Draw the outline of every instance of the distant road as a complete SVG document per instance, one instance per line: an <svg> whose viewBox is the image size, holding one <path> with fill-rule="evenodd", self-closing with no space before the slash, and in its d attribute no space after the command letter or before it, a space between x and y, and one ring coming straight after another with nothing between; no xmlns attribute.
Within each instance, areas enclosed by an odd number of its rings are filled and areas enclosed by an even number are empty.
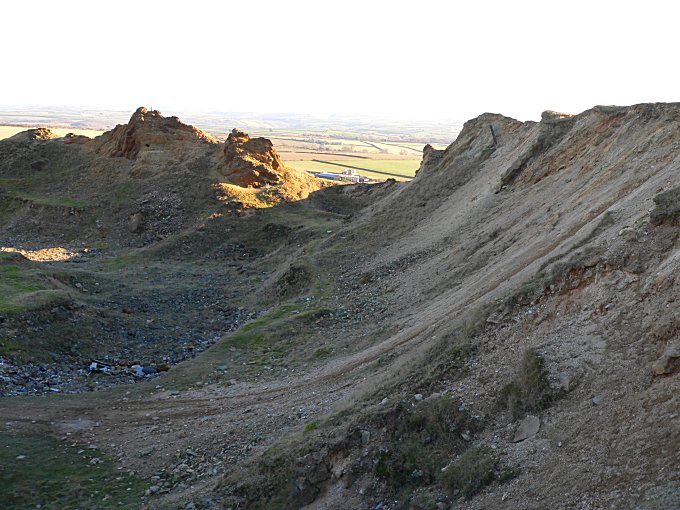
<svg viewBox="0 0 680 510"><path fill-rule="evenodd" d="M411 179L414 177L401 174L391 173L382 171L374 170L369 168L354 166L332 162L314 159L312 161L329 165L342 167L343 168L347 168L365 171L383 175L405 179Z"/></svg>

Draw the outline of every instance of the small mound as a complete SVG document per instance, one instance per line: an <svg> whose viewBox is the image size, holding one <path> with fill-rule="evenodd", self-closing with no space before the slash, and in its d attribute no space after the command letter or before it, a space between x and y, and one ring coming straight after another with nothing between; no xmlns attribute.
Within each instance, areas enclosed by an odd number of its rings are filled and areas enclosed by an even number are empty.
<svg viewBox="0 0 680 510"><path fill-rule="evenodd" d="M286 167L282 167L280 173L281 183L277 185L265 185L257 187L234 184L227 182L216 183L214 187L218 193L220 200L228 204L238 204L237 209L245 209L264 208L276 206L282 202L302 200L308 198L310 194L328 186L333 186L337 184L319 179L300 171Z"/></svg>

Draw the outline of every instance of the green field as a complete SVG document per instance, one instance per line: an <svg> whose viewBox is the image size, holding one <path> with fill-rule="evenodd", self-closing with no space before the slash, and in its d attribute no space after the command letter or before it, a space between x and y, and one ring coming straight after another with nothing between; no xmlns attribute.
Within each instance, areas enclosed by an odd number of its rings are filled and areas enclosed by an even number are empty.
<svg viewBox="0 0 680 510"><path fill-rule="evenodd" d="M421 163L417 160L379 160L359 159L356 161L339 161L335 160L326 162L316 161L284 161L287 166L301 170L309 171L342 173L344 168L354 167L358 174L373 178L380 179L389 178L390 176L379 173L375 173L370 170L392 174L396 177L412 178ZM359 166L362 170L358 170Z"/></svg>

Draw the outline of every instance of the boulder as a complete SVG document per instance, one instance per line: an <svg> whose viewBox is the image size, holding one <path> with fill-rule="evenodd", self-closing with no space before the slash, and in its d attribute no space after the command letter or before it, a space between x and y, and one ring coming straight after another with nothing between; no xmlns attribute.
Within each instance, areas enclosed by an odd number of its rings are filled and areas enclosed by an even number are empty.
<svg viewBox="0 0 680 510"><path fill-rule="evenodd" d="M519 442L534 437L538 432L540 428L540 421L538 417L531 415L527 415L520 423L516 430L513 438L513 442Z"/></svg>

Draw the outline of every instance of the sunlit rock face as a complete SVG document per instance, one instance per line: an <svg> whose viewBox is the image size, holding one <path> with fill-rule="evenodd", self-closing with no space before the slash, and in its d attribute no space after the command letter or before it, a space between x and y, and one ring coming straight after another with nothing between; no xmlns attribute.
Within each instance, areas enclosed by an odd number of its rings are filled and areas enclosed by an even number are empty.
<svg viewBox="0 0 680 510"><path fill-rule="evenodd" d="M17 142L37 140L50 140L59 137L53 131L47 128L37 128L35 129L29 129L25 131L20 132L11 137L7 139L8 141Z"/></svg>
<svg viewBox="0 0 680 510"><path fill-rule="evenodd" d="M134 113L127 124L117 126L113 129L96 138L94 142L96 152L103 155L113 157L123 157L134 161L143 150L156 150L170 146L176 147L181 144L212 143L217 143L217 140L197 128L183 123L176 117L164 117L161 112L140 107Z"/></svg>
<svg viewBox="0 0 680 510"><path fill-rule="evenodd" d="M233 129L225 144L223 153L225 166L222 173L229 178L231 182L244 187L262 187L266 185L276 185L283 183L283 176L280 170L283 166L279 156L274 149L271 141L263 137L252 138L247 134L237 129Z"/></svg>

